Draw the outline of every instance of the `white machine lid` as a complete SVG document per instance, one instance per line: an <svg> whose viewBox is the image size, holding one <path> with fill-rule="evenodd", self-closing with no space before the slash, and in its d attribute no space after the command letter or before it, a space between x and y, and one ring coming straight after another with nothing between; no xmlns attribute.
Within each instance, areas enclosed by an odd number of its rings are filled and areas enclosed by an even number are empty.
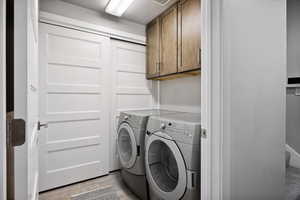
<svg viewBox="0 0 300 200"><path fill-rule="evenodd" d="M146 116L158 116L171 114L180 113L176 111L165 110L157 109L148 109L146 110L133 110L123 111L123 113L125 113L129 115Z"/></svg>
<svg viewBox="0 0 300 200"><path fill-rule="evenodd" d="M157 116L153 116L154 119L164 120L173 121L182 122L180 123L186 124L191 123L196 125L200 125L201 123L201 114L199 113L173 113L175 114L165 115Z"/></svg>

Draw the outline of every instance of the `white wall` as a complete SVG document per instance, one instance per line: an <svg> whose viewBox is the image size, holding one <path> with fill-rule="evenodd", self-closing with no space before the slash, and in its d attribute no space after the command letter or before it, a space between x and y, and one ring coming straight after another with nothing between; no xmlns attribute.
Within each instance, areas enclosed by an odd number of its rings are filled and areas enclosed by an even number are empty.
<svg viewBox="0 0 300 200"><path fill-rule="evenodd" d="M6 199L6 126L5 128L6 122L6 102L5 104L6 99L6 95L5 76L6 78L5 71L6 66L5 59L5 40L6 8L6 1L4 0L0 0L0 54L0 199Z"/></svg>
<svg viewBox="0 0 300 200"><path fill-rule="evenodd" d="M284 200L285 162L284 158L285 146L285 102L286 64L286 0L252 0L248 1L230 0L223 0L222 5L222 16L221 16L223 32L222 36L223 40L222 46L223 52L223 78L224 83L220 86L224 88L224 127L223 140L224 144L223 173L225 200Z"/></svg>
<svg viewBox="0 0 300 200"><path fill-rule="evenodd" d="M201 96L201 79L199 74L198 76L194 76L176 79L160 81L159 86L160 84L160 107L163 109L168 109L181 111L192 112L200 112Z"/></svg>
<svg viewBox="0 0 300 200"><path fill-rule="evenodd" d="M98 12L88 9L81 7L65 2L58 0L40 0L40 10L71 18L88 22L94 24L104 26L110 28L135 34L145 36L145 26L140 24L135 23L130 21L110 16L104 13Z"/></svg>

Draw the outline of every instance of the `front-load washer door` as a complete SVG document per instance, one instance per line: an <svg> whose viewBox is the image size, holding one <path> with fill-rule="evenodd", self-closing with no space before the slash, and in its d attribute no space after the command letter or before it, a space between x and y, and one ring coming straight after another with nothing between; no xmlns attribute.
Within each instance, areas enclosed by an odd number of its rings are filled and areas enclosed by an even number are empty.
<svg viewBox="0 0 300 200"><path fill-rule="evenodd" d="M149 137L146 143L146 157L145 161L146 167L146 173L150 186L155 194L160 198L164 199L177 200L181 198L184 194L186 188L187 182L186 167L181 153L174 140L165 139L169 136L164 137L164 133L155 133Z"/></svg>
<svg viewBox="0 0 300 200"><path fill-rule="evenodd" d="M137 146L136 141L133 130L129 124L127 123L122 123L119 127L118 131L117 142L118 155L119 155L120 162L122 166L122 167L127 168L127 169L132 168L136 161L137 157Z"/></svg>

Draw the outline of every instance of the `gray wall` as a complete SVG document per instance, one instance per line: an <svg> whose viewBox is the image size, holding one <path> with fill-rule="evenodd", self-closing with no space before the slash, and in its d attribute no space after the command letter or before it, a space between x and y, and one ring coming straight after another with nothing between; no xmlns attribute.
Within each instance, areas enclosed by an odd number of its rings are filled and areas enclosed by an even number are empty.
<svg viewBox="0 0 300 200"><path fill-rule="evenodd" d="M118 30L124 31L130 33L141 35L145 36L145 26L143 25L132 22L105 14L105 13L98 12L88 9L81 7L65 2L58 0L40 0L40 10L60 15L71 18L88 22L94 24L99 25Z"/></svg>
<svg viewBox="0 0 300 200"><path fill-rule="evenodd" d="M288 66L287 70L288 76L300 76L300 0L288 0L287 5L288 12L287 15L287 34L288 38L287 49L287 60ZM300 153L300 96L294 96L295 89L289 89L287 95L287 109L286 114L287 118L286 135L286 141L289 146L299 153Z"/></svg>
<svg viewBox="0 0 300 200"><path fill-rule="evenodd" d="M300 96L293 95L295 94L295 89L288 89L287 94L287 100L286 119L286 143L297 152L300 153Z"/></svg>
<svg viewBox="0 0 300 200"><path fill-rule="evenodd" d="M224 43L223 49L225 53L223 57L224 83L225 106L224 143L226 149L224 162L225 170L225 189L227 193L226 200L284 200L285 161L284 163L285 142L285 91L286 69L286 0L250 0L246 1L234 0L222 0L222 22Z"/></svg>
<svg viewBox="0 0 300 200"><path fill-rule="evenodd" d="M287 11L288 9L287 16L287 42L288 40L287 49L287 53L288 72L288 76L300 76L300 36L299 38L300 32L300 1L298 0L288 0L287 3Z"/></svg>
<svg viewBox="0 0 300 200"><path fill-rule="evenodd" d="M169 80L160 81L160 107L164 109L168 109L181 111L192 112L200 112L201 96L201 80L200 75L196 76L181 78Z"/></svg>

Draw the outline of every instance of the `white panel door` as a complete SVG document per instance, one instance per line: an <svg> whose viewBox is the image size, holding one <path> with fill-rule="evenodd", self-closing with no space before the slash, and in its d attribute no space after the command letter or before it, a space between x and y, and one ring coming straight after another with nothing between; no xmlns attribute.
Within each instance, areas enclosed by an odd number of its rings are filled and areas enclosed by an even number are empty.
<svg viewBox="0 0 300 200"><path fill-rule="evenodd" d="M111 105L109 101L108 69L108 61L110 54L110 39L102 36L56 26L40 23L40 119L42 123L47 123L48 127L42 129L41 133L40 148L40 191L42 191L91 178L107 174L109 169L109 109Z"/></svg>
<svg viewBox="0 0 300 200"><path fill-rule="evenodd" d="M120 165L116 146L117 134L117 127L119 115L121 111L133 109L150 109L156 107L157 103L157 92L154 81L148 80L146 78L146 53L145 46L116 40L112 40L111 44L112 46L112 90L112 111L111 138L110 136L111 141L110 170L116 170L120 168Z"/></svg>

